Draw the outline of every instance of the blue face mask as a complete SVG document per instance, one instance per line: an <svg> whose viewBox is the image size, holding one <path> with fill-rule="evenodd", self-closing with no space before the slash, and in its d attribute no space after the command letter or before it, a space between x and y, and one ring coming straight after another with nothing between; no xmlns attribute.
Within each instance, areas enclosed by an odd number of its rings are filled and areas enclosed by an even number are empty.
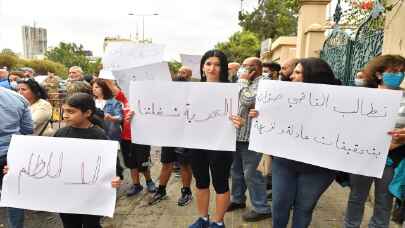
<svg viewBox="0 0 405 228"><path fill-rule="evenodd" d="M392 89L398 89L404 78L404 72L397 72L393 73L389 72L384 72L383 75L383 84L388 87Z"/></svg>

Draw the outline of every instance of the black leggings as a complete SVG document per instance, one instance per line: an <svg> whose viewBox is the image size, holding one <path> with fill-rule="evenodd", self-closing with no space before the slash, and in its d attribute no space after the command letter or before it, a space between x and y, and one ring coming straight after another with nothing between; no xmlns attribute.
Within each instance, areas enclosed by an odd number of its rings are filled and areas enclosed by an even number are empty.
<svg viewBox="0 0 405 228"><path fill-rule="evenodd" d="M229 151L217 151L196 149L192 149L191 154L191 163L192 171L196 181L196 185L198 189L205 189L209 188L210 182L210 170L211 174L214 188L217 194L221 194L225 193L229 191L229 183L230 171L233 160L233 152Z"/></svg>
<svg viewBox="0 0 405 228"><path fill-rule="evenodd" d="M64 228L101 228L100 221L101 217L99 216L92 215L76 214L71 214L59 213L60 217L62 221L63 225Z"/></svg>

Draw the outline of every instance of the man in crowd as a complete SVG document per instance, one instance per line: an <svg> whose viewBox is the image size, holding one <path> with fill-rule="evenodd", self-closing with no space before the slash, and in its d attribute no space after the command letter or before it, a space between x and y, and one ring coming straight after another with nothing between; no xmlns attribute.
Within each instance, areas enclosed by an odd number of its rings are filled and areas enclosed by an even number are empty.
<svg viewBox="0 0 405 228"><path fill-rule="evenodd" d="M0 68L0 87L7 88L7 89L11 89L11 85L8 77L9 76L9 72L5 69L4 68Z"/></svg>
<svg viewBox="0 0 405 228"><path fill-rule="evenodd" d="M283 62L281 66L280 75L279 79L282 81L291 81L290 77L292 74L295 68L298 63L298 59L294 58L295 59L289 59Z"/></svg>
<svg viewBox="0 0 405 228"><path fill-rule="evenodd" d="M270 63L263 63L263 67L262 72L263 70L263 75L268 77L272 79L273 80L278 80L279 78L279 72L281 68L281 67L278 63L272 62L268 62Z"/></svg>
<svg viewBox="0 0 405 228"><path fill-rule="evenodd" d="M159 186L156 193L152 197L148 204L152 205L155 204L166 198L167 198L166 187L171 175L173 170L173 166L175 162L180 162L180 174L182 181L183 186L181 190L181 196L178 200L178 206L185 206L189 204L192 200L192 194L190 186L192 179L192 172L190 162L190 151L186 148L162 147L161 158L162 167L159 179ZM174 79L174 81L191 81L192 69L184 66L179 69L177 76Z"/></svg>
<svg viewBox="0 0 405 228"><path fill-rule="evenodd" d="M83 80L83 69L82 71L81 67L77 66L73 66L69 68L68 77L70 81L79 81Z"/></svg>
<svg viewBox="0 0 405 228"><path fill-rule="evenodd" d="M268 77L262 76L262 63L260 59L256 57L251 57L244 60L242 65L243 73L241 69L240 77L238 81L241 85L241 89L239 99L240 106L239 111L239 115L246 120L246 124L239 129L238 128L236 151L231 171L232 182L231 197L231 203L228 209L228 211L244 208L246 207L246 190L249 191L251 201L253 209L244 214L243 215L243 219L248 222L259 221L271 217L271 209L267 202L266 185L266 180L257 168L262 158L262 154L249 150L249 141L250 129L252 120L249 116L249 110L254 108L257 89L259 81L263 79L269 79Z"/></svg>
<svg viewBox="0 0 405 228"><path fill-rule="evenodd" d="M237 75L237 73L240 67L240 64L236 62L232 62L228 64L228 70L229 80L232 82L236 82L238 80Z"/></svg>
<svg viewBox="0 0 405 228"><path fill-rule="evenodd" d="M91 93L92 89L89 83L84 80L83 74L83 70L78 66L73 66L69 68L68 81L66 85L67 96L69 96L73 94L78 92L82 92Z"/></svg>
<svg viewBox="0 0 405 228"><path fill-rule="evenodd" d="M20 69L22 70L20 71L23 71L23 74L25 78L33 78L34 76L34 70L32 68L28 67L24 67Z"/></svg>
<svg viewBox="0 0 405 228"><path fill-rule="evenodd" d="M7 155L10 142L13 134L33 134L33 123L30 110L28 101L24 98L18 94L11 90L0 87L0 157L0 190L2 187L3 173L3 169L7 162ZM24 210L15 208L8 208L8 220L10 228L16 228L23 227L24 217Z"/></svg>

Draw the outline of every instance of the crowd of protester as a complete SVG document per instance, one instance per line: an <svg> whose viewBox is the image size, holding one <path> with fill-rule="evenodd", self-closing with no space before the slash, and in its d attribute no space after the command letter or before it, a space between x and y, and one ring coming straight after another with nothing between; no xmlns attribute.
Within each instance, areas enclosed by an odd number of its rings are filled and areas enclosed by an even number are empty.
<svg viewBox="0 0 405 228"><path fill-rule="evenodd" d="M243 209L247 207L247 191L249 195L251 209L242 214L242 219L247 222L254 222L270 218L274 228L286 228L289 222L293 228L310 227L313 212L322 194L342 175L336 171L275 156L271 157L248 149L251 123L259 114L254 108L258 84L263 80L273 80L334 85L343 86L341 80L337 79L328 63L318 58L290 59L280 64L273 62L264 62L256 57L249 57L241 63L229 63L224 53L217 50L210 50L203 55L200 66L201 82L240 83L238 114L229 119L237 129L236 142L236 152L188 148L162 147L160 161L162 165L157 187L151 176L150 145L142 145L131 142L131 120L138 118L130 107L127 97L115 80L111 71L103 70L96 76L84 76L81 68L73 65L69 70L66 83L51 72L41 83L35 79L35 72L29 68L9 72L5 69L0 69L0 168L7 172L7 152L12 134L97 139L106 139L119 141L124 164L130 171L131 185L126 193L126 197L134 197L144 190L140 175L144 176L146 189L151 195L147 203L152 206L167 198L166 188L176 164L179 168L182 187L177 203L181 208L187 206L195 198L199 217L189 228L225 227L224 218L227 212ZM401 102L395 128L386 134L393 136L382 178L375 178L352 174L344 175L350 189L344 221L341 227L350 228L359 228L362 222L368 222L370 228L389 228L391 214L397 223L402 223L405 216L405 159L405 95ZM354 81L355 86L372 88L379 90L401 90L405 69L405 58L398 55L381 55L371 60L357 75ZM99 216L60 213L64 227L101 227ZM62 97L62 92L67 97L62 104L64 127L57 129L53 125L53 108L50 100ZM24 210L16 208L8 208L8 221L11 228L23 227L24 217ZM372 183L375 187L374 213L370 221L363 221L363 213ZM182 66L172 81L181 82L190 81L193 73L189 67ZM117 165L117 176L111 182L112 186L118 188L123 177L123 168L118 160ZM266 177L258 169L259 163L271 159L270 169ZM210 215L211 182L215 193L215 208ZM194 194L191 187L193 176L195 181L196 189Z"/></svg>

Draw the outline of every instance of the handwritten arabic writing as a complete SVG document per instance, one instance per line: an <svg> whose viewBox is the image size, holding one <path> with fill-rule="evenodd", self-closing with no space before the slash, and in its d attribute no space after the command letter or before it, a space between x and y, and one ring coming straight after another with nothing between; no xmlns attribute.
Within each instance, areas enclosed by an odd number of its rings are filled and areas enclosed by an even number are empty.
<svg viewBox="0 0 405 228"><path fill-rule="evenodd" d="M63 153L59 153L55 156L52 151L46 159L39 154L31 153L28 160L27 166L20 169L18 173L18 194L21 194L22 190L22 184L24 175L30 178L37 179L51 178L52 179L60 178L62 176L63 166ZM65 182L65 184L76 184L87 185L94 184L98 181L100 173L102 160L100 155L98 156L95 168L90 178L86 179L85 171L86 169L86 163L82 162L80 166L81 170L80 178L80 182Z"/></svg>
<svg viewBox="0 0 405 228"><path fill-rule="evenodd" d="M166 108L153 102L149 106L144 106L138 98L137 105L138 113L145 116L150 115L164 117L172 117L177 118L184 117L186 122L191 123L195 122L197 123L204 122L208 121L212 119L224 117L229 117L232 115L234 107L233 106L233 98L224 98L224 105L223 109L216 109L203 116L200 116L192 112L190 103L186 103L184 107L181 108L177 107L170 108Z"/></svg>
<svg viewBox="0 0 405 228"><path fill-rule="evenodd" d="M298 140L304 141L310 143L315 143L327 146L335 146L339 150L344 151L348 155L355 153L361 155L369 155L378 158L382 153L377 150L376 146L371 146L370 148L366 149L358 144L349 145L348 141L341 138L343 138L340 133L337 133L335 138L331 139L324 136L318 136L310 135L306 133L303 124L288 124L287 127L283 127L273 121L266 125L258 120L257 119L253 125L253 129L257 131L261 135L274 133L275 134L289 136Z"/></svg>
<svg viewBox="0 0 405 228"><path fill-rule="evenodd" d="M82 162L80 168L81 166L81 181L79 182L65 182L65 184L72 184L85 185L89 185L97 183L100 173L102 160L101 156L98 156L96 163L96 165L93 172L92 177L87 180L86 181L85 172L86 166L85 162Z"/></svg>
<svg viewBox="0 0 405 228"><path fill-rule="evenodd" d="M352 114L359 114L362 116L370 118L387 118L387 105L384 105L380 108L376 108L375 102L366 102L371 99L357 97L354 103L354 107L348 109L340 107L337 105L330 106L331 99L331 95L328 93L302 92L297 96L286 96L281 93L272 93L266 90L257 94L257 103L268 104L274 104L279 102L283 102L283 97L287 103L290 110L298 105L308 105L311 107L324 108L326 109L342 115L342 117ZM346 106L346 103L342 105Z"/></svg>
<svg viewBox="0 0 405 228"><path fill-rule="evenodd" d="M38 179L42 179L47 177L52 179L60 177L62 172L63 153L59 153L59 157L58 162L56 168L53 167L55 162L53 161L54 153L50 153L48 159L45 159L38 154L31 153L28 162L27 167L22 168L18 173L18 194L20 194L22 189L21 182L24 175L31 178Z"/></svg>

